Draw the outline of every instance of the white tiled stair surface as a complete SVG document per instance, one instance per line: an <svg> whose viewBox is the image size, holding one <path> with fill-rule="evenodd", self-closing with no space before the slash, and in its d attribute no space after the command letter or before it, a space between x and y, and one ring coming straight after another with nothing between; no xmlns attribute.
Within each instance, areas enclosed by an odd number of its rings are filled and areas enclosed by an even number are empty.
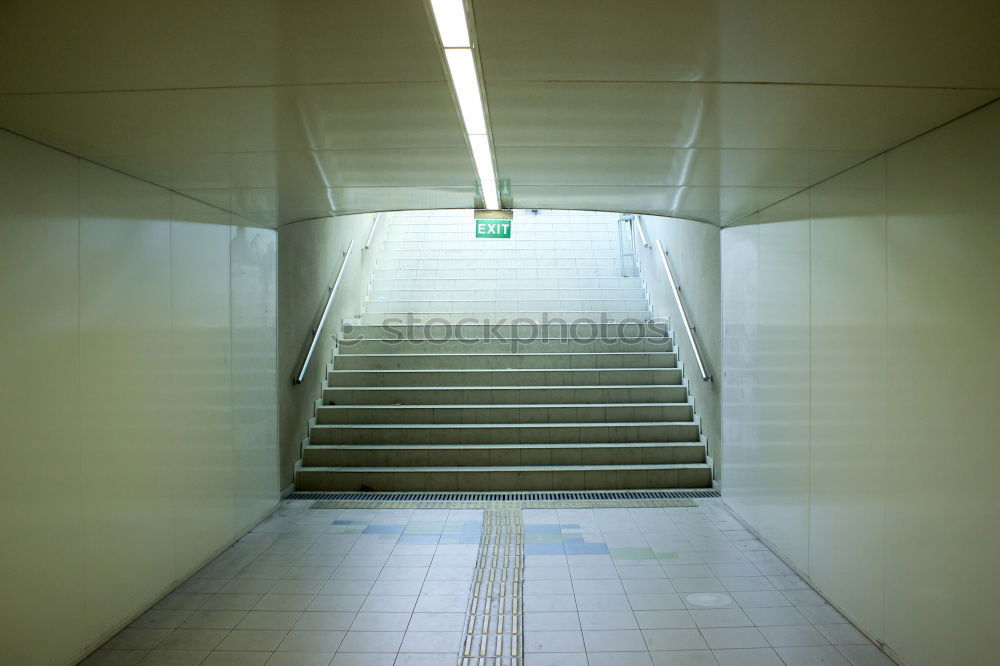
<svg viewBox="0 0 1000 666"><path fill-rule="evenodd" d="M380 250L362 315L345 321L297 473L297 487L302 490L512 490L711 487L711 476L700 426L666 323L652 320L642 278L621 275L616 216L603 214L554 216L515 212L511 239L475 239L472 213L394 215Z"/></svg>

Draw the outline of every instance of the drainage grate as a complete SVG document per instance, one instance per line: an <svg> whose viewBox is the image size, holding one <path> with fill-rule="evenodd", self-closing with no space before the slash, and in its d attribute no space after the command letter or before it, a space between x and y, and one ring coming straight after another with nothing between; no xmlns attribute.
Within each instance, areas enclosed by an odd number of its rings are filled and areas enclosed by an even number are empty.
<svg viewBox="0 0 1000 666"><path fill-rule="evenodd" d="M396 502L511 502L564 501L625 500L689 499L717 498L721 496L716 490L699 490L667 491L649 490L647 491L575 491L501 492L300 492L294 492L285 498L289 500L365 501Z"/></svg>

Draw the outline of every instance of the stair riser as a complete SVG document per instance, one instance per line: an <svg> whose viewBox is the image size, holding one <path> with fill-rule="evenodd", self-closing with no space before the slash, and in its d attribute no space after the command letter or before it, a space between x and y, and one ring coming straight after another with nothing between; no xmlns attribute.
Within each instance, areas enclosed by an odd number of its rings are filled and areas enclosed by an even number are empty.
<svg viewBox="0 0 1000 666"><path fill-rule="evenodd" d="M607 219L590 222L559 220L550 217L546 219L540 218L520 218L515 221L511 229L521 237L531 234L549 234L549 238L565 239L569 237L573 239L585 237L589 234L599 235L610 235L617 239L617 229L608 225ZM406 234L412 234L406 239L415 240L434 238L440 233L464 234L469 238L474 238L475 229L472 215L451 219L409 219L401 217L394 219L390 228L389 238L404 238ZM477 239L483 242L493 242L498 239Z"/></svg>
<svg viewBox="0 0 1000 666"><path fill-rule="evenodd" d="M391 447L363 449L305 447L303 454L303 465L307 467L353 466L366 467L492 466L589 465L616 465L704 463L704 448L699 446L663 446L616 448L611 447L577 448L552 448L540 445L529 447L501 449L497 448L470 448L438 449L414 447L398 448Z"/></svg>
<svg viewBox="0 0 1000 666"><path fill-rule="evenodd" d="M586 289L643 289L641 277L613 277L611 278L558 278L554 279L542 278L531 278L521 279L499 278L490 281L487 288L505 290ZM374 279L371 285L371 291L375 293L404 288L413 290L442 289L469 289L468 282L458 279L410 279L402 285L397 279Z"/></svg>
<svg viewBox="0 0 1000 666"><path fill-rule="evenodd" d="M328 374L328 382L331 387L370 386L389 386L393 387L424 386L436 387L445 386L574 386L656 384L679 384L681 380L681 371L675 368L655 369L550 370L495 370L391 372L373 371L334 371Z"/></svg>
<svg viewBox="0 0 1000 666"><path fill-rule="evenodd" d="M662 386L658 387L613 388L520 388L505 389L496 387L474 388L383 389L329 388L324 391L324 403L342 405L371 405L420 404L424 405L499 404L547 404L656 402L671 403L687 401L687 389L683 386Z"/></svg>
<svg viewBox="0 0 1000 666"><path fill-rule="evenodd" d="M439 369L463 370L484 369L498 370L511 369L609 369L634 368L672 368L677 366L676 352L643 352L625 353L609 352L599 353L559 354L555 353L519 354L399 354L369 355L342 354L334 356L333 367L337 370L363 369L368 370L406 370Z"/></svg>
<svg viewBox="0 0 1000 666"><path fill-rule="evenodd" d="M694 488L711 486L710 472L706 469L674 470L565 471L551 470L524 472L411 472L399 473L387 472L363 473L312 471L303 468L298 474L297 489L307 491L356 491L365 488L381 491L502 491L630 489L665 488Z"/></svg>
<svg viewBox="0 0 1000 666"><path fill-rule="evenodd" d="M540 267L513 269L480 267L476 268L455 269L439 268L401 269L385 270L376 268L374 275L375 280L394 281L398 285L405 281L410 281L419 279L476 281L480 284L493 284L497 281L514 279L539 280L606 279L623 278L618 267L609 268Z"/></svg>
<svg viewBox="0 0 1000 666"><path fill-rule="evenodd" d="M473 223L470 219L461 223L419 224L394 223L385 242L404 241L411 243L431 242L439 237L445 240L487 243L506 239L476 239ZM564 225L554 224L528 224L518 221L516 228L517 237L508 240L543 240L559 242L559 246L564 248L568 230ZM611 239L617 242L617 230L611 229L604 225L584 225L572 230L573 241L588 239Z"/></svg>
<svg viewBox="0 0 1000 666"><path fill-rule="evenodd" d="M373 290L368 297L368 306L381 302L411 302L457 301L461 302L487 300L493 302L502 301L517 302L546 301L550 302L575 301L602 302L613 300L618 302L631 300L645 302L646 295L643 287L594 289L556 288L519 289L515 290L499 288L480 289L469 289L467 283L463 289L454 285L433 289L415 289L405 285L389 289Z"/></svg>
<svg viewBox="0 0 1000 666"><path fill-rule="evenodd" d="M387 250L412 250L446 248L461 246L467 247L480 251L487 251L499 247L509 247L513 245L524 247L545 247L560 252L572 251L580 247L589 247L594 243L603 243L618 249L618 236L611 230L600 232L585 232L579 237L574 236L572 245L567 247L566 236L540 231L535 231L519 228L517 237L503 238L476 238L471 223L467 229L439 230L432 235L412 230L404 230L397 232L390 232L382 247Z"/></svg>
<svg viewBox="0 0 1000 666"><path fill-rule="evenodd" d="M497 354L518 352L524 354L580 354L642 352L672 352L672 342L670 338L641 338L630 341L625 339L572 340L552 339L527 339L515 338L508 340L482 340L470 339L465 342L453 339L436 341L432 339L424 340L403 339L396 341L389 339L351 339L341 340L338 348L340 357L355 354L376 354L381 355L404 354Z"/></svg>
<svg viewBox="0 0 1000 666"><path fill-rule="evenodd" d="M358 339L401 338L427 338L437 340L451 338L468 339L483 338L508 339L512 337L523 338L568 338L583 340L623 338L629 340L639 337L668 337L669 323L662 319L649 323L585 323L559 322L487 325L482 323L452 324L433 324L406 326L402 324L386 325L362 325L346 321L340 337Z"/></svg>
<svg viewBox="0 0 1000 666"><path fill-rule="evenodd" d="M465 259L470 257L478 259L501 259L511 257L517 257L521 259L533 259L544 262L553 259L585 259L593 257L611 257L618 254L618 241L595 239L581 241L568 250L560 241L512 239L495 243L479 241L443 241L437 245L428 243L420 247L405 247L396 241L387 241L379 253L378 261L397 259Z"/></svg>
<svg viewBox="0 0 1000 666"><path fill-rule="evenodd" d="M424 407L404 406L366 407L322 406L317 411L316 417L319 424L356 424L360 425L417 424L455 424L572 423L663 422L689 421L693 419L693 411L690 405L684 404L618 407L594 405L581 406L573 405L536 407L523 405L478 407L444 406Z"/></svg>
<svg viewBox="0 0 1000 666"><path fill-rule="evenodd" d="M394 312L492 312L546 311L555 313L566 311L594 311L598 312L613 311L628 311L645 312L648 308L645 297L631 300L620 300L616 299L602 300L473 300L469 301L457 300L411 300L367 301L364 306L366 314Z"/></svg>
<svg viewBox="0 0 1000 666"><path fill-rule="evenodd" d="M514 322L519 324L550 322L554 320L564 321L570 326L587 326L621 322L638 323L649 321L652 317L649 311L620 311L616 310L570 311L518 311L435 312L425 312L411 313L403 312L363 314L358 322L362 326L416 326L442 324L460 324L490 322L502 325Z"/></svg>
<svg viewBox="0 0 1000 666"><path fill-rule="evenodd" d="M598 257L554 258L544 261L533 258L470 258L410 259L400 258L379 260L378 270L413 269L436 269L453 270L468 269L475 271L482 269L512 270L517 269L526 269L537 270L557 268L603 268L616 269L619 265L619 258L614 256L596 256Z"/></svg>
<svg viewBox="0 0 1000 666"><path fill-rule="evenodd" d="M699 440L699 426L695 423L678 423L623 425L582 423L569 425L538 424L534 425L466 424L459 426L407 426L374 428L361 426L355 427L332 425L312 427L310 439L315 444L398 444L467 444L572 443L631 442L695 442Z"/></svg>

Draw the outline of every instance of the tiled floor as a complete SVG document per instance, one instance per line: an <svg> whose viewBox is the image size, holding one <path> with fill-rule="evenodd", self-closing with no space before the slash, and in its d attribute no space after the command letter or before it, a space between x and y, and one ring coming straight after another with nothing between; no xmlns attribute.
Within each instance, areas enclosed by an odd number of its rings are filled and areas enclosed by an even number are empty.
<svg viewBox="0 0 1000 666"><path fill-rule="evenodd" d="M309 510L310 501L289 501L274 515L92 655L87 664L402 666L459 665L465 617L482 526L481 510ZM524 666L738 666L887 665L893 663L734 520L717 500L700 500L697 508L524 509ZM482 666L499 666L487 658Z"/></svg>

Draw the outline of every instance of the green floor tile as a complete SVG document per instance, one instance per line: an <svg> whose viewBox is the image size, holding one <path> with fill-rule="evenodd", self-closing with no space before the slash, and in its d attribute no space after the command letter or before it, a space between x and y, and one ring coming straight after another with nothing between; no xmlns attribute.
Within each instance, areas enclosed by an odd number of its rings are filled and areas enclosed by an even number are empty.
<svg viewBox="0 0 1000 666"><path fill-rule="evenodd" d="M653 552L651 548L632 547L630 548L611 548L609 549L614 559L619 560L642 560L657 559L657 555Z"/></svg>

